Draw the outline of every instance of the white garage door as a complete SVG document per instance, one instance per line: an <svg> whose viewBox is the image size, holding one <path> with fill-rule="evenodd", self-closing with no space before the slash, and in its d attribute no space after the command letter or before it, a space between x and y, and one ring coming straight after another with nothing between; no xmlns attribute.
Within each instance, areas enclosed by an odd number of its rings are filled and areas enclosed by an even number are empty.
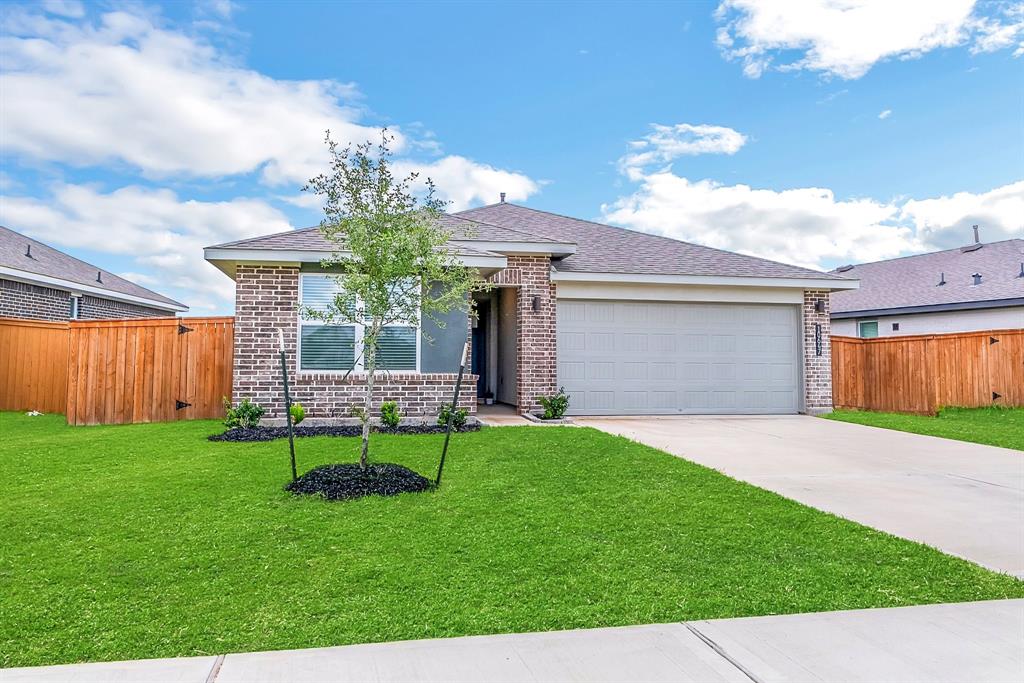
<svg viewBox="0 0 1024 683"><path fill-rule="evenodd" d="M651 414L714 414L795 413L799 411L798 307L790 305L670 303L652 303L633 301L559 300L558 305L557 335L558 381L571 396L569 413L578 415Z"/></svg>

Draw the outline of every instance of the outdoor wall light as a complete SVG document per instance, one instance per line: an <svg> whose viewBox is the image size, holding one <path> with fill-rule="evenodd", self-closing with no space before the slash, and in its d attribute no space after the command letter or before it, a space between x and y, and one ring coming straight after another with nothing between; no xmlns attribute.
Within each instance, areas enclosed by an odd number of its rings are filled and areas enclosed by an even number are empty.
<svg viewBox="0 0 1024 683"><path fill-rule="evenodd" d="M815 303L815 307L814 305L815 312L819 313L823 313L825 308L824 304L824 300L819 299Z"/></svg>
<svg viewBox="0 0 1024 683"><path fill-rule="evenodd" d="M532 308L533 312L539 312L540 308L541 298L539 295L535 295L532 299Z"/></svg>

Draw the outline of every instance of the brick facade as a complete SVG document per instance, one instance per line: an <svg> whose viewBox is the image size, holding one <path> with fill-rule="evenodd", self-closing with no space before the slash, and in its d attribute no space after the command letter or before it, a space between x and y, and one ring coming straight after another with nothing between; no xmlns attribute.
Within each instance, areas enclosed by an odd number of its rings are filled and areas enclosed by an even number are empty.
<svg viewBox="0 0 1024 683"><path fill-rule="evenodd" d="M805 290L803 295L802 316L803 346L804 410L810 414L817 414L831 412L833 406L832 397L829 290ZM820 325L820 339L821 355L817 355L818 339L815 324ZM821 302L822 312L816 311L817 302Z"/></svg>
<svg viewBox="0 0 1024 683"><path fill-rule="evenodd" d="M238 265L236 273L235 349L234 354L233 395L236 402L246 397L262 405L270 418L283 417L283 390L278 349L278 328L283 331L288 362L292 401L302 403L308 417L320 418L350 417L353 406L363 406L366 373L352 373L346 380L342 372L298 371L297 362L299 271L298 267ZM403 372L377 373L373 414L379 414L380 402L396 401L403 415L431 418L452 398L457 375L453 373L413 373ZM459 405L474 413L476 406L476 376L467 373L464 377Z"/></svg>
<svg viewBox="0 0 1024 683"><path fill-rule="evenodd" d="M556 285L550 281L551 262L549 256L508 256L508 270L516 271L508 279L518 279L517 302L517 389L518 403L517 408L520 413L534 413L543 411L536 397L554 394L557 390L556 337ZM534 297L539 305L534 311Z"/></svg>
<svg viewBox="0 0 1024 683"><path fill-rule="evenodd" d="M71 311L71 294L65 291L17 281L0 279L0 317L9 317L45 320L69 320ZM175 314L163 310L86 295L79 297L79 319L137 318L148 317L169 317Z"/></svg>
<svg viewBox="0 0 1024 683"><path fill-rule="evenodd" d="M166 317L175 317L174 312L118 301L96 297L84 294L80 299L79 306L79 319L110 319Z"/></svg>
<svg viewBox="0 0 1024 683"><path fill-rule="evenodd" d="M16 281L0 279L0 317L46 320L68 320L70 313L70 296L68 292Z"/></svg>

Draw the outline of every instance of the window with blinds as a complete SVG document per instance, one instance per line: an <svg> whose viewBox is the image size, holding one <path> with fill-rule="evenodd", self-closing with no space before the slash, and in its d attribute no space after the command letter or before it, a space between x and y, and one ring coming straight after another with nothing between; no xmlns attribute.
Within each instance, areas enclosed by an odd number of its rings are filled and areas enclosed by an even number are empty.
<svg viewBox="0 0 1024 683"><path fill-rule="evenodd" d="M352 369L362 371L362 352L364 325L355 324L325 324L321 321L304 317L300 314L299 358L301 370L345 371ZM378 339L376 357L376 368L383 370L418 371L418 327L396 325L384 327ZM302 309L328 310L340 290L333 276L318 274L302 274L300 278L300 302ZM353 314L359 308L357 300L348 303Z"/></svg>

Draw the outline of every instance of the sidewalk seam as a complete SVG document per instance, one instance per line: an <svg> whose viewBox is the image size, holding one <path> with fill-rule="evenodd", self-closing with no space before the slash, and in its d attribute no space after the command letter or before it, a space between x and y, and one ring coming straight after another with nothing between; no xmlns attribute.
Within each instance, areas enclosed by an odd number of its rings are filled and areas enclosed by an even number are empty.
<svg viewBox="0 0 1024 683"><path fill-rule="evenodd" d="M226 655L222 654L217 656L206 679L205 683L214 683L218 676Z"/></svg>
<svg viewBox="0 0 1024 683"><path fill-rule="evenodd" d="M738 661L727 653L721 646L712 639L704 634L689 622L683 622L683 625L716 653L736 668L748 678L755 683L765 683L761 679L745 667Z"/></svg>

